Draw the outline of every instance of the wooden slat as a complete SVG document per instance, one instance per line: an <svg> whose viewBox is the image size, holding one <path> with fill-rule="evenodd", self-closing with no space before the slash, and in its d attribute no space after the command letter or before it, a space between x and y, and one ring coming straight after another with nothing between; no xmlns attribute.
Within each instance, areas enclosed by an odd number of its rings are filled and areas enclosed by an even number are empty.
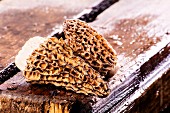
<svg viewBox="0 0 170 113"><path fill-rule="evenodd" d="M98 17L98 19L90 24L93 26L105 36L105 37L116 51L117 51L118 55L119 63L120 67L118 71L114 77L110 81L110 86L112 90L111 94L107 98L99 100L93 107L94 113L113 112L120 112L124 109L126 109L129 103L125 102L130 102L135 100L135 99L140 97L141 95L151 84L147 84L148 78L153 82L163 75L162 74L156 75L152 74L156 77L154 79L149 77L149 73L155 71L157 65L165 58L170 54L170 49L169 45L170 45L169 35L170 25L168 11L170 5L168 0L162 1L157 0L147 1L140 0L136 1L130 0L122 0L108 9ZM131 97L132 94L141 90L144 89L139 93L141 94ZM146 82L146 86L142 88L141 84ZM164 51L164 54L158 54L162 52L160 51ZM166 68L168 69L163 71L168 71L169 67ZM142 112L141 110L137 112Z"/></svg>
<svg viewBox="0 0 170 113"><path fill-rule="evenodd" d="M0 103L4 103L0 107L1 112L6 112L2 107L8 109L11 108L11 104L7 103L7 101L13 103L13 100L16 100L17 106L15 109L19 109L21 107L20 100L15 99L16 96L12 96L16 94L21 96L20 99L23 99L28 96L31 99L24 107L32 105L31 109L35 109L34 106L37 106L37 111L33 112L45 112L49 111L50 107L55 105L49 103L49 99L55 103L63 103L59 100L67 100L65 96L63 97L60 95L68 95L70 100L67 102L78 100L82 100L82 104L78 106L79 103L73 106L73 111L81 109L81 112L90 112L90 108L95 113L119 112L123 111L130 112L136 111L137 112L143 112L138 110L137 105L142 106L143 104L139 100L147 99L149 94L160 88L160 81L164 80L165 84L161 84L164 86L169 81L168 76L169 78L169 58L170 48L169 44L170 42L169 38L170 24L168 12L169 6L169 1L167 0L162 1L156 0L142 1L144 0L133 1L135 0L119 0L121 1L112 6L101 14L95 21L90 24L105 37L117 52L120 66L116 75L111 78L109 82L109 86L112 92L108 97L101 99L97 99L97 102L92 101L93 105L91 107L91 97L84 97L83 95L79 96L71 92L58 92L53 86L47 88L42 86L33 86L25 82L25 80L21 73L18 74L11 79L0 86L1 92L1 99ZM39 100L39 98L44 98L40 95L47 95L47 99L40 99L36 104L30 105L29 102L33 100ZM157 112L161 109L166 105L162 104L162 106L158 107ZM167 98L163 98L163 102L167 102L168 96ZM169 91L169 87L166 87L168 93ZM153 96L153 100L158 99ZM145 108L148 109L147 104L146 104ZM154 110L155 106L152 106ZM35 96L33 99L33 94ZM39 32L43 34L43 32ZM48 33L46 32L44 35Z"/></svg>
<svg viewBox="0 0 170 113"><path fill-rule="evenodd" d="M70 1L62 0L57 1L55 0L43 1L45 0L36 1L38 0L28 0L22 1L18 0L14 1L8 0L0 2L0 45L0 69L2 69L9 63L14 61L15 56L25 42L31 37L39 35L40 36L48 36L54 29L52 28L58 29L66 17L67 18L72 18L79 13L84 9L91 6L97 1L91 0L87 1L85 0L81 1L77 0ZM51 86L45 87L47 86L36 86L38 85L33 86L25 82L25 78L23 77L22 73L19 73L11 79L0 86L0 113L13 112L19 113L26 112L35 113L60 112L57 109L63 110L68 108L68 112L72 108L72 112L76 111L79 112L83 106L89 109L90 105L87 101L91 101L91 96L90 98L83 95L78 95L72 92L66 92L61 89L57 90L58 88ZM80 107L78 109L73 106ZM65 110L63 113L67 113Z"/></svg>
<svg viewBox="0 0 170 113"><path fill-rule="evenodd" d="M159 79L155 80L149 87L147 85L150 83L147 83L141 86L144 87L148 87L142 95L134 101L130 103L129 104L127 109L123 110L125 112L130 113L139 112L137 113L144 112L152 112L157 113L163 110L170 105L169 99L170 99L170 82L170 70L168 70L162 73L162 69L160 72L159 70L156 74L162 75ZM152 72L151 76L153 74ZM165 59L168 60L170 59ZM169 66L170 68L170 65L168 65ZM140 93L139 91L138 93ZM134 94L133 96L135 96ZM152 82L152 79L151 80ZM113 109L112 110L113 112Z"/></svg>

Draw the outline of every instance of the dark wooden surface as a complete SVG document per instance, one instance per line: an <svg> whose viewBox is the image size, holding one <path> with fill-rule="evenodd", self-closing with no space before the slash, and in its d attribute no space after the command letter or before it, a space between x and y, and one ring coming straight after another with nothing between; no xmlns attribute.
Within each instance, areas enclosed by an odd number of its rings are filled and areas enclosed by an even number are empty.
<svg viewBox="0 0 170 113"><path fill-rule="evenodd" d="M170 76L169 72L170 68L170 24L169 7L170 2L167 0L162 1L158 0L150 0L146 1L140 0L136 1L130 0L121 0L116 3L99 15L96 20L89 24L92 26L104 36L118 53L119 68L115 76L112 77L108 82L112 92L108 97L102 99L96 98L91 101L91 97L88 97L87 101L81 102L85 104L92 103L92 108L90 108L88 104L85 109L92 109L94 113L121 112L158 112L170 105L169 101L170 89ZM35 35L46 36L50 33L55 25L59 27L64 19L64 15L70 18L72 17L92 3L89 1L81 7L76 5L61 8L58 12L57 3L56 6L50 5L47 12L44 5L51 3L37 3L39 7L34 7L30 4L31 8L27 8L23 10L23 7L16 10L3 11L0 15L0 26L2 26L0 30L1 41L0 42L0 64L2 68L8 63L13 61L15 56L26 40ZM45 106L44 102L49 99L52 101L58 101L63 93L63 90L59 91L50 86L49 91L47 88L38 86L33 86L25 82L25 78L19 73L0 86L1 92L1 103L0 110L5 111L3 107L7 105L6 101L12 102L15 98L18 103L26 97L30 99L30 103L34 100L35 106L29 108L36 110L33 112L42 112ZM66 92L66 95L72 95L71 101L78 99L83 101L87 97L81 96L80 97L71 92ZM22 106L18 104L18 108L12 108L14 109L18 109ZM9 90L11 86L14 90ZM61 6L62 1L58 2ZM35 101L40 98L40 101ZM31 18L29 14L33 16ZM16 95L19 97L16 99ZM64 96L63 99L67 99ZM10 108L7 107L6 110Z"/></svg>
<svg viewBox="0 0 170 113"><path fill-rule="evenodd" d="M169 1L160 1L156 0L152 1L147 1L139 0L135 2L131 0L125 1L122 0L113 6L108 9L98 17L99 18L90 25L97 26L98 29L112 45L114 49L118 52L118 56L120 67L118 71L114 77L109 81L111 89L113 89L111 94L106 98L99 101L95 104L93 108L95 113L109 112L120 112L124 109L132 102L137 98L139 98L152 83L157 79L161 77L161 73L157 74L157 73L150 75L153 77L150 77L149 73L156 72L156 68L163 59L167 57L169 58L168 54L170 53L170 36L169 38L170 23L169 21L170 17L168 14ZM164 97L159 100L166 98L170 99L169 98L168 94L170 94L170 90L167 88L169 90L160 90L168 93ZM155 100L155 108L161 108L154 111L157 112L162 108L157 106L159 102ZM165 72L170 69L170 65L166 65L159 68L166 68ZM150 109L148 102L143 105L146 105L145 109L148 110ZM165 50L164 54L159 54L159 52ZM138 112L143 112L141 107ZM141 85L145 83L145 87ZM168 104L170 102L164 101ZM128 4L129 1L132 4Z"/></svg>
<svg viewBox="0 0 170 113"><path fill-rule="evenodd" d="M67 18L72 18L77 15L85 9L91 8L96 1L92 0L87 1L85 0L81 1L77 0L72 1L62 0L51 0L47 1L41 0L28 0L22 1L18 0L14 1L9 0L7 1L0 1L0 69L2 69L10 63L14 61L15 56L20 49L23 45L30 37L37 36L46 36L50 35L53 31L57 31L61 26L63 21ZM22 73L19 73L11 79L0 86L0 112L38 112L36 113L43 112L49 112L53 106L58 103L64 104L65 103L70 103L70 105L77 100L83 100L84 96L77 95L72 92L65 92L61 90L63 89L58 90L53 86L45 87L47 86L33 86L25 82L25 78L22 75ZM78 106L89 106L87 102L84 102L85 105L81 104L75 105ZM76 110L73 104L72 108ZM90 100L87 98L86 96L86 100Z"/></svg>

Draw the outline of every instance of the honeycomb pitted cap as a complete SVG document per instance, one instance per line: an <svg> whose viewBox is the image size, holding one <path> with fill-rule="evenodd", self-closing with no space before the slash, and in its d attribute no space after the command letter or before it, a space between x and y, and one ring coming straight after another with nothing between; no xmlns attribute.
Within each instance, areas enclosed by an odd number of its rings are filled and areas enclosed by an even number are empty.
<svg viewBox="0 0 170 113"><path fill-rule="evenodd" d="M109 90L107 84L102 78L100 74L81 58L80 57L73 54L74 51L68 46L62 38L58 39L53 37L48 39L42 38L41 43L37 43L41 40L39 40L38 41L36 37L27 41L20 52L19 53L16 59L17 65L20 69L22 69L27 80L29 82L33 84L52 84L56 86L64 87L67 90L71 90L77 93L82 93L86 95L95 95L99 97L104 97L108 95L109 94ZM35 48L35 46L28 55L30 55L26 57L23 57L24 53L30 51L31 47L29 44L33 42L39 44L39 46ZM21 59L17 59L22 57L27 59L23 61L26 61L26 65L22 66L22 65L21 63L20 65L18 60L22 61Z"/></svg>
<svg viewBox="0 0 170 113"><path fill-rule="evenodd" d="M72 48L74 52L73 53L78 56L85 60L90 66L101 74L103 78L106 78L108 76L113 76L108 74L112 74L112 72L114 72L117 62L117 56L115 51L107 41L107 40L98 33L91 27L86 23L82 21L77 19L78 20L73 19L69 19L65 21L63 25L64 25L63 29L66 40L66 43Z"/></svg>

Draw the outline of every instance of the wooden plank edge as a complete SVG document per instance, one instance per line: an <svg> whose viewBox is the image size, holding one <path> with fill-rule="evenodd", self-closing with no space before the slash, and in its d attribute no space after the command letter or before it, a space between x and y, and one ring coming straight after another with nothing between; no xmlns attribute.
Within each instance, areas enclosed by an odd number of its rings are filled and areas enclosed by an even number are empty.
<svg viewBox="0 0 170 113"><path fill-rule="evenodd" d="M112 113L115 112L125 112L132 113L136 112L140 113L147 112L152 112L156 113L161 111L163 109L168 105L170 104L170 96L168 96L168 93L170 93L170 78L169 80L170 72L170 53L157 67L147 75L146 79L145 79L141 82L140 83L138 87L139 87L135 92L128 97L128 99L124 100L123 104L119 105L115 110L115 107L110 110ZM164 99L164 103L163 101ZM165 90L166 89L168 90Z"/></svg>
<svg viewBox="0 0 170 113"><path fill-rule="evenodd" d="M107 97L105 99L101 99L97 104L93 105L93 113L106 113L110 111L111 109L113 112L113 109L118 109L118 105L119 106L124 103L126 98L130 97L130 95L134 94L134 92L138 90L140 86L140 83L146 79L149 75L156 67L157 66L170 54L170 42L167 42L167 40L164 40L162 41L156 45L155 44L155 48L153 47L150 51L146 51L149 52L144 54L143 64L142 62L139 66L139 70L133 70L133 72L129 74L127 79L118 86L112 90L111 94ZM135 63L132 67L134 66L136 67ZM138 59L139 62L142 60ZM152 54L149 54L147 53L151 53ZM147 58L146 56L147 55ZM156 59L158 60L155 60Z"/></svg>
<svg viewBox="0 0 170 113"><path fill-rule="evenodd" d="M49 97L41 96L34 96L34 98L32 98L32 95L17 95L9 93L1 93L0 98L0 112L3 113L12 113L10 112L19 113L25 112L32 113L52 113L56 111L60 111L60 113L69 113L70 107L73 103L74 102L63 100L49 99Z"/></svg>

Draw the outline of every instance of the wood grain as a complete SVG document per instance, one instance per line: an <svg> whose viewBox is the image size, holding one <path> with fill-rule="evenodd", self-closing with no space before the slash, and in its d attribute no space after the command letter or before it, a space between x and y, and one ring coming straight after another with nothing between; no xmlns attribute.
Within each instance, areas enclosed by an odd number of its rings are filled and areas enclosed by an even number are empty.
<svg viewBox="0 0 170 113"><path fill-rule="evenodd" d="M91 7L89 6L95 3L95 1L93 0L89 0L88 2L84 0L80 2L79 0L75 0L71 2L64 0L60 0L56 2L55 0L43 1L45 0L27 0L23 1L17 0L15 1L9 0L5 1L0 1L0 69L2 69L10 63L14 61L15 56L17 53L21 48L25 42L26 41L31 37L36 36L47 36L52 33L51 32L55 30L60 29L60 26L66 18L72 18L86 8Z"/></svg>
<svg viewBox="0 0 170 113"><path fill-rule="evenodd" d="M170 91L168 83L169 83L170 53L170 18L168 10L170 5L168 0L161 1L159 0L150 0L146 1L140 0L136 1L132 0L120 0L120 1L106 10L101 14L98 17L95 21L89 24L92 26L104 36L118 53L119 64L119 68L115 76L114 76L108 81L111 93L108 97L101 99L90 97L79 96L71 92L65 92L64 89L57 89L52 86L47 87L38 85L33 86L25 82L25 78L19 73L11 79L0 86L1 91L0 92L1 99L0 100L1 105L0 108L0 112L5 112L10 108L25 111L20 107L29 108L35 112L45 112L49 111L49 106L55 106L49 103L49 101L56 103L61 103L65 100L76 102L73 106L71 113L77 110L81 110L76 112L84 112L105 113L109 112L113 113L122 112L143 112L150 109L151 112L158 112L168 105ZM24 20L16 25L16 21L12 21L10 25L15 24L16 29L26 29L26 31L18 31L2 32L6 39L2 37L2 41L5 40L0 45L4 43L15 43L12 45L17 45L15 52L10 49L8 45L0 47L2 51L9 49L9 53L1 51L0 63L3 67L7 62L14 61L11 57L15 55L27 38L36 35L47 35L50 31L47 32L48 24L44 27L40 27L36 25L40 32L27 32L34 27L27 29L31 26L30 23L35 19L47 22L55 20L53 19L44 20L46 14L41 14L44 16L37 16L35 12L42 13L40 9L35 8L27 10L33 12L33 20L31 19L22 27L16 28L17 25L22 25L26 21ZM17 41L22 38L15 37L16 41L12 41L13 36L25 36L20 43ZM50 11L53 18L56 17L52 14L56 14L57 10L53 12L53 7ZM22 16L26 17L28 13L21 13L20 18L17 18L18 21ZM57 20L59 21L52 22L52 25L59 23L63 16ZM23 105L21 102L22 99L28 103ZM13 104L19 107L11 108ZM68 95L67 99L66 96L62 97L62 95ZM15 90L10 90L12 86ZM1 13L2 16L5 13ZM10 29L8 27L4 29ZM6 60L10 58L12 60ZM144 106L145 110L142 110ZM17 89L14 88L17 86ZM56 16L62 15L60 14ZM7 55L7 57L3 56ZM30 106L32 107L25 107Z"/></svg>
<svg viewBox="0 0 170 113"><path fill-rule="evenodd" d="M79 13L84 9L90 7L90 5L94 4L94 0L89 0L88 2L84 0L80 2L79 0L75 0L71 2L63 0L58 1L52 0L47 1L39 0L40 1L34 0L28 0L22 1L18 0L14 1L8 0L6 1L0 1L0 7L1 11L0 12L0 69L2 69L10 63L14 61L15 56L21 48L25 42L31 37L39 35L40 36L47 36L54 30L59 29L64 19L68 18L72 18ZM21 73L19 73L11 79L0 86L0 113L13 112L29 112L33 113L46 112L55 112L56 108L61 107L68 103L68 109L72 108L71 112L77 112L82 111L81 108L84 107L90 108L89 102L88 104L87 101L91 101L90 97L86 97L80 98L80 95L76 96L73 92L64 92L64 89L59 89L53 86L48 86L50 87L36 85L34 86L26 83L24 78ZM78 106L80 109L76 109Z"/></svg>
<svg viewBox="0 0 170 113"><path fill-rule="evenodd" d="M131 102L140 97L143 92L152 85L147 83L149 78L153 82L162 76L162 74L157 75L157 74L151 76L155 76L153 80L149 77L149 73L156 71L156 67L160 64L161 61L169 55L170 51L169 45L170 41L169 38L170 22L168 21L170 18L167 10L169 6L169 1L160 1L156 0L152 1L145 1L139 0L135 2L131 0L126 1L122 0L108 9L98 17L98 19L90 24L98 29L97 30L101 32L117 52L118 54L119 63L120 67L118 71L115 76L113 76L109 83L112 90L111 94L107 98L99 100L93 107L95 113L120 112L128 106ZM143 90L138 95L131 97L135 92L139 92L142 88ZM146 83L146 87L141 87L142 82ZM164 54L158 54L164 50ZM167 92L170 93L169 89ZM168 66L166 72L169 68ZM144 112L143 110L139 112Z"/></svg>

